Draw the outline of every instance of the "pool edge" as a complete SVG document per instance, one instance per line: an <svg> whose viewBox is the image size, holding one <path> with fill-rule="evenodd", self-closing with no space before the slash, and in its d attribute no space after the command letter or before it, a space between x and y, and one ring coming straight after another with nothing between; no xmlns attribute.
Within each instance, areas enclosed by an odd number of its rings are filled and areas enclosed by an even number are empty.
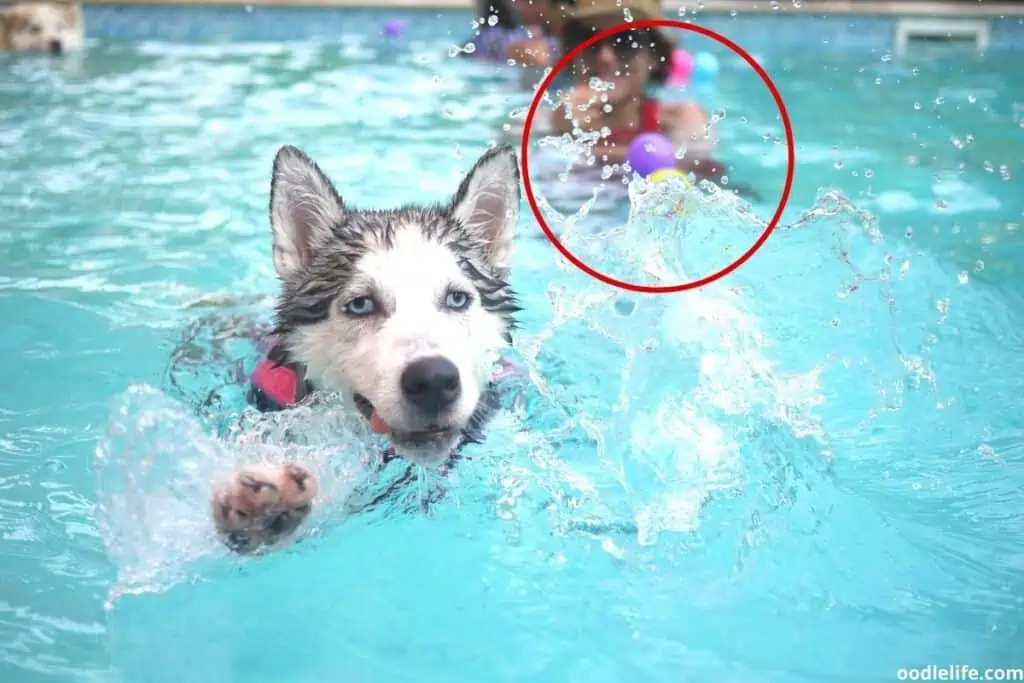
<svg viewBox="0 0 1024 683"><path fill-rule="evenodd" d="M973 18L1024 17L1024 3L987 3L931 2L908 0L893 2L881 2L874 0L806 0L798 5L791 3L749 2L734 0L706 0L698 3L667 0L663 4L666 12L677 13L684 8L693 16L712 14L742 14L768 16L819 16L954 17ZM472 0L104 0L95 2L86 1L85 6L143 6L218 7L246 6L259 7L305 8L416 9L428 10L449 9L470 10L473 6Z"/></svg>

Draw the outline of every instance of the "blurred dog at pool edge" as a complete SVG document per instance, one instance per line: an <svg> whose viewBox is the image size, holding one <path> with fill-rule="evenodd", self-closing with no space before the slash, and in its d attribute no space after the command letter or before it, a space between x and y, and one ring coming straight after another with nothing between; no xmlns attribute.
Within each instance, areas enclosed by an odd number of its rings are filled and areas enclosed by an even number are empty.
<svg viewBox="0 0 1024 683"><path fill-rule="evenodd" d="M276 307L275 341L250 380L249 402L262 411L287 409L322 391L341 394L346 407L366 419L372 432L386 436L394 456L427 467L451 463L465 444L481 441L481 431L499 405L494 369L502 367L501 352L510 345L518 304L507 279L521 196L518 160L512 146L493 147L479 158L448 203L381 210L356 209L341 198L330 180L313 160L294 147L284 145L275 156L270 191L270 215L273 263L282 284ZM214 523L228 547L243 554L288 538L311 511L318 484L312 472L300 464L245 466L214 487L211 500Z"/></svg>
<svg viewBox="0 0 1024 683"><path fill-rule="evenodd" d="M55 54L80 49L84 41L84 22L81 4L77 3L45 2L36 3L26 2L0 8L0 52L49 52Z"/></svg>

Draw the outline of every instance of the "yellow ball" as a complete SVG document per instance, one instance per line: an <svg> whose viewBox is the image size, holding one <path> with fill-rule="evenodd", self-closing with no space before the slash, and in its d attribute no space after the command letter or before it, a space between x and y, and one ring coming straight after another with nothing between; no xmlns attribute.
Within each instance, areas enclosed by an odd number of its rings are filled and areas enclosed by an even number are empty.
<svg viewBox="0 0 1024 683"><path fill-rule="evenodd" d="M679 179L683 184L684 188L690 188L692 186L687 176L679 170L672 168L667 168L654 171L647 176L648 181L653 182L658 182L674 178ZM684 215L688 214L687 208L682 201L676 201L671 210L678 215Z"/></svg>
<svg viewBox="0 0 1024 683"><path fill-rule="evenodd" d="M690 184L685 174L676 169L668 168L666 169L660 169L651 173L648 177L649 180L653 182L657 182L671 178L677 178L683 181L684 185L688 187Z"/></svg>

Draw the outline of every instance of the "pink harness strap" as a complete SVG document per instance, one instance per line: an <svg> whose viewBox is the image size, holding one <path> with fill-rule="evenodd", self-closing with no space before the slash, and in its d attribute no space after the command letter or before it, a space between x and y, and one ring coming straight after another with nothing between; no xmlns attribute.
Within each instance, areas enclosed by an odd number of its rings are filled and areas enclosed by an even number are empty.
<svg viewBox="0 0 1024 683"><path fill-rule="evenodd" d="M279 406L286 407L298 402L298 378L294 370L288 366L277 365L266 358L256 367L251 376L251 382Z"/></svg>

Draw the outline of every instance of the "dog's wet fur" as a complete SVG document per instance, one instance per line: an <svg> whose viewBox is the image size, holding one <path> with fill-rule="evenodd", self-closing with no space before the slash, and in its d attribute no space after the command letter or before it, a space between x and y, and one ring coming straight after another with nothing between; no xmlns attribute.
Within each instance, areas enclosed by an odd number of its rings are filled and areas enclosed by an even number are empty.
<svg viewBox="0 0 1024 683"><path fill-rule="evenodd" d="M521 197L518 162L511 146L494 147L480 157L447 204L362 211L343 201L331 181L314 161L294 147L285 145L274 157L270 202L273 263L282 284L276 307L276 331L281 341L269 357L276 363L298 368L313 391L336 392L378 432L386 435L397 456L427 467L444 465L464 443L480 440L480 430L495 408L491 376L500 351L510 344L518 305L508 281L512 248ZM252 521L252 512L293 500L282 485L294 464L243 469L214 494L214 513L218 528L241 552L281 536ZM296 498L300 506L313 504L304 494ZM307 469L304 480L315 486L315 479Z"/></svg>
<svg viewBox="0 0 1024 683"><path fill-rule="evenodd" d="M26 2L0 8L0 52L46 52L57 54L80 49L84 41L84 22L81 4L75 3L48 2Z"/></svg>

